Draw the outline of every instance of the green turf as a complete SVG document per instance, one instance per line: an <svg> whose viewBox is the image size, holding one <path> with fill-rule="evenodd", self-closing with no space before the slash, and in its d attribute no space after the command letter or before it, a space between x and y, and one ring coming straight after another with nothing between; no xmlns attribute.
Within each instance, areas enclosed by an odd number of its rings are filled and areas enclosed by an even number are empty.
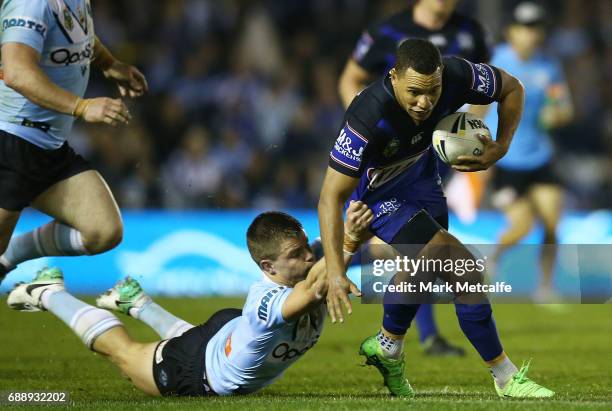
<svg viewBox="0 0 612 411"><path fill-rule="evenodd" d="M387 396L375 368L361 366L357 351L362 339L377 329L380 316L380 306L358 305L348 323L341 325L328 325L320 342L310 351L277 383L255 395L225 398L185 399L154 399L138 392L103 358L88 351L64 324L48 313L16 313L6 308L5 299L0 299L0 391L14 390L69 391L72 402L71 409L176 409L267 410L278 409L315 410L332 408L336 411L361 409L402 410L507 410L612 409L612 305L566 306L566 311L556 312L539 307L518 305L500 305L495 308L497 322L505 349L519 367L522 360L534 357L529 376L559 393L554 400L532 401L500 400L495 395L490 375L472 349L464 359L431 359L422 354L412 332L406 347L409 378L417 393L415 400L407 401ZM206 319L213 311L223 307L240 306L242 300L210 299L159 299L161 304L188 321L196 323ZM459 330L452 307L440 306L436 312L445 335L468 349L468 344ZM132 334L140 340L151 341L156 339L154 333L141 324L122 316Z"/></svg>

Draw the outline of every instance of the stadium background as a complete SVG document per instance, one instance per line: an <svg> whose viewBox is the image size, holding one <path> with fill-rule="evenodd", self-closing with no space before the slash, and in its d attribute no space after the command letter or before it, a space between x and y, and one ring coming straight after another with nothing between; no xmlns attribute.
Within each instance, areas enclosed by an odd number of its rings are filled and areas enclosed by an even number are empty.
<svg viewBox="0 0 612 411"><path fill-rule="evenodd" d="M77 293L97 293L127 273L139 278L151 293L175 295L220 294L244 294L250 281L259 275L245 248L244 231L258 210L283 209L296 213L304 222L311 237L317 236L316 205L329 150L343 113L337 94L337 78L362 29L381 17L406 7L409 1L323 0L301 1L179 0L118 2L110 0L93 1L96 33L118 57L143 69L151 88L149 96L128 103L135 119L129 127L114 129L77 123L70 144L92 161L108 182L125 214L125 241L110 253L88 258L48 258L23 264L2 284L1 291L20 279L29 279L33 270L43 265L59 264L65 269L70 289ZM555 169L567 189L566 214L560 226L561 243L612 243L612 215L608 210L612 201L612 89L606 85L612 80L612 1L549 0L546 4L550 19L548 50L562 59L575 104L577 120L554 135L557 146ZM484 22L494 42L501 41L502 28L516 2L505 0L460 0L459 10ZM493 243L505 221L484 200L485 213L469 226L452 219L451 229L467 242ZM117 95L101 75L93 75L88 96ZM31 211L25 214L16 231L23 232L39 225L45 218ZM527 242L538 242L539 234L536 229ZM526 289L533 283L523 282Z"/></svg>

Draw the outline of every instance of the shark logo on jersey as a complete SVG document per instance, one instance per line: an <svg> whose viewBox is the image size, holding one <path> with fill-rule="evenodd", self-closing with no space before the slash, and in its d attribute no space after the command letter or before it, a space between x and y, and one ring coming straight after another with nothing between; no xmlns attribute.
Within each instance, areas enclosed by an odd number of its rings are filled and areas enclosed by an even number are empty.
<svg viewBox="0 0 612 411"><path fill-rule="evenodd" d="M65 26L68 31L72 31L74 28L74 23L71 15L68 9L65 8L63 11L63 14Z"/></svg>
<svg viewBox="0 0 612 411"><path fill-rule="evenodd" d="M420 132L411 138L411 145L414 145L418 143L422 140L424 132Z"/></svg>

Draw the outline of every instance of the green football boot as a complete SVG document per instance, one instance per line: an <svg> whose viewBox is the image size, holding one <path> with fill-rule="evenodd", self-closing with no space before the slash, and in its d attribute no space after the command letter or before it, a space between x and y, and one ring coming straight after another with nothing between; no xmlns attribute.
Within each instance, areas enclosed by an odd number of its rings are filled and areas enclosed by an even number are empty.
<svg viewBox="0 0 612 411"><path fill-rule="evenodd" d="M495 388L498 395L503 398L548 398L554 396L556 393L534 382L526 376L531 360L525 364L524 362L521 368L502 389L495 383Z"/></svg>
<svg viewBox="0 0 612 411"><path fill-rule="evenodd" d="M46 267L38 271L34 280L28 283L18 283L10 293L7 300L9 307L15 310L31 312L42 311L46 310L43 306L41 299L42 294L47 291L59 291L64 290L63 272L58 268L48 268Z"/></svg>
<svg viewBox="0 0 612 411"><path fill-rule="evenodd" d="M365 339L361 344L359 354L365 356L367 365L374 365L383 376L384 383L392 395L400 396L410 398L415 395L413 390L405 376L405 362L403 352L399 359L389 359L384 357L380 343L377 341L376 334Z"/></svg>
<svg viewBox="0 0 612 411"><path fill-rule="evenodd" d="M138 281L128 276L123 281L119 281L116 285L99 296L96 300L96 304L98 307L123 313L127 315L134 316L134 311L130 310L138 310L146 303L151 300L149 296L145 294Z"/></svg>

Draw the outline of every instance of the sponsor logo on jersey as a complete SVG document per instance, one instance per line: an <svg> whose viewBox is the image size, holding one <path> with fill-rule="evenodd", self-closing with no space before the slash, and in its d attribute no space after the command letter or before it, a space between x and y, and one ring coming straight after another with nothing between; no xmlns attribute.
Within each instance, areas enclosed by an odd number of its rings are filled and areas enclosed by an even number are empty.
<svg viewBox="0 0 612 411"><path fill-rule="evenodd" d="M402 160L380 168L369 168L366 173L369 183L367 188L371 191L375 190L401 174L417 162L428 149L426 149L420 152Z"/></svg>
<svg viewBox="0 0 612 411"><path fill-rule="evenodd" d="M17 16L16 17L6 18L2 21L2 30L4 31L9 28L16 27L23 28L35 31L43 37L46 35L47 27L44 23L27 17Z"/></svg>
<svg viewBox="0 0 612 411"><path fill-rule="evenodd" d="M268 313L269 303L272 298L280 291L284 289L284 287L277 287L267 292L261 300L260 304L257 311L258 318L267 323L268 317Z"/></svg>
<svg viewBox="0 0 612 411"><path fill-rule="evenodd" d="M74 45L52 49L47 55L43 62L43 65L54 66L87 65L93 57L93 47L91 43L85 43L87 44Z"/></svg>
<svg viewBox="0 0 612 411"><path fill-rule="evenodd" d="M347 124L342 128L331 153L331 158L338 163L352 170L358 170L360 167L365 147L367 144L367 140Z"/></svg>
<svg viewBox="0 0 612 411"><path fill-rule="evenodd" d="M284 362L284 361L293 360L307 352L311 348L315 345L318 340L319 336L318 333L313 340L309 344L304 347L300 349L292 348L288 343L284 342L278 345L273 349L271 354L273 358L279 359Z"/></svg>
<svg viewBox="0 0 612 411"><path fill-rule="evenodd" d="M466 60L471 68L473 79L471 89L492 98L496 94L497 86L494 72L492 67L483 63L473 63Z"/></svg>
<svg viewBox="0 0 612 411"><path fill-rule="evenodd" d="M402 204L397 198L394 197L384 202L377 206L377 210L376 219L384 215L390 214L394 213L401 208Z"/></svg>

